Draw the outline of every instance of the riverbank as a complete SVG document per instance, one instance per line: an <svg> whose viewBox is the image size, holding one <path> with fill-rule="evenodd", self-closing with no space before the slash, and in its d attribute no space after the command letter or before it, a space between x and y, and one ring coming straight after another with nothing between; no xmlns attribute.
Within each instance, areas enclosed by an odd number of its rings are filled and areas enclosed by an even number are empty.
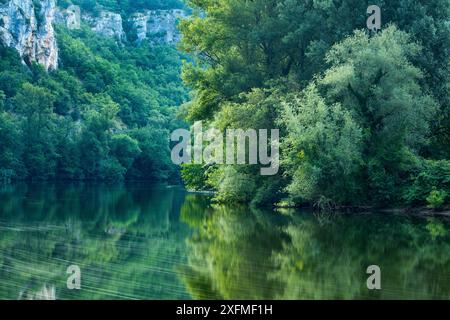
<svg viewBox="0 0 450 320"><path fill-rule="evenodd" d="M415 207L396 207L378 208L371 206L349 206L333 208L319 209L313 206L305 206L283 205L276 205L274 209L308 209L314 211L327 211L344 214L349 213L369 213L373 212L393 214L399 214L419 216L437 216L450 217L450 206L446 206L441 210L434 210L429 208L425 206Z"/></svg>

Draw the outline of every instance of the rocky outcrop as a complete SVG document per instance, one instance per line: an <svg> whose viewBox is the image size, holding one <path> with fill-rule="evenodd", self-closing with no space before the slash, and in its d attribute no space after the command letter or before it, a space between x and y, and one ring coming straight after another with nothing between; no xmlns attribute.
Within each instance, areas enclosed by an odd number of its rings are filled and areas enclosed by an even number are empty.
<svg viewBox="0 0 450 320"><path fill-rule="evenodd" d="M172 10L148 10L141 13L137 13L130 17L127 21L131 27L130 31L136 39L137 44L147 41L153 43L164 44L173 44L178 42L181 36L177 28L178 19L188 16L184 10L174 9ZM98 33L106 37L115 38L121 41L126 40L126 35L124 31L124 22L120 14L107 11L101 11L99 16L95 17L88 15L83 15L81 19L89 24L94 32ZM69 24L66 20L65 25Z"/></svg>
<svg viewBox="0 0 450 320"><path fill-rule="evenodd" d="M126 39L125 34L123 27L123 23L121 15L119 14L107 11L102 11L98 17L94 17L87 15L83 15L83 20L87 22L91 27L93 31L102 35L106 37L113 38L122 41Z"/></svg>
<svg viewBox="0 0 450 320"><path fill-rule="evenodd" d="M34 61L44 66L45 70L56 69L58 65L58 50L53 23L55 18L56 6L55 0L11 0L5 4L0 5L0 42L4 45L15 48L22 58L25 63L29 64Z"/></svg>
<svg viewBox="0 0 450 320"><path fill-rule="evenodd" d="M149 10L143 13L138 13L131 17L130 20L137 37L137 42L140 43L147 40L153 43L161 43L172 44L178 42L180 39L180 34L177 28L177 22L179 19L188 16L184 10L174 9L172 10Z"/></svg>
<svg viewBox="0 0 450 320"><path fill-rule="evenodd" d="M68 29L72 30L81 28L81 12L80 7L74 5L70 5L67 9L58 9L56 13L55 20L56 23L65 25Z"/></svg>
<svg viewBox="0 0 450 320"><path fill-rule="evenodd" d="M0 2L0 43L6 46L15 48L23 59L24 63L29 64L36 62L44 66L45 70L52 70L58 68L58 50L53 23L64 24L68 29L79 29L82 21L87 23L93 31L106 37L114 38L123 43L127 38L124 29L124 22L120 14L107 11L102 11L96 16L81 13L79 7L71 5L66 9L57 9L55 0L10 0L5 3ZM180 40L180 34L177 28L178 20L187 16L186 11L177 9L171 10L148 10L144 12L134 14L126 22L129 26L129 33L138 44L147 41L154 44L174 44Z"/></svg>

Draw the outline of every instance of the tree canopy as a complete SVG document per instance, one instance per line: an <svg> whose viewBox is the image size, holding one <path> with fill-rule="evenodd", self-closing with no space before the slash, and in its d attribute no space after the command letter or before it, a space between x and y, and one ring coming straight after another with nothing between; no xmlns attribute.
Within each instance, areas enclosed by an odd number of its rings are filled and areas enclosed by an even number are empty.
<svg viewBox="0 0 450 320"><path fill-rule="evenodd" d="M450 30L448 25L450 6L447 0L419 1L378 1L372 2L351 0L319 1L283 0L285 1L192 0L188 2L194 9L194 15L180 24L184 39L179 47L192 55L195 61L183 65L183 80L193 91L193 99L183 107L183 113L189 121L204 120L210 127L229 128L279 128L282 132L282 169L278 177L263 178L250 166L229 167L217 165L205 171L187 165L183 170L186 177L189 171L200 172L205 187L219 190L217 200L274 204L283 201L298 204L356 205L361 203L383 205L407 201L412 181L430 166L423 162L450 158L449 88ZM368 4L381 6L382 30L377 33L365 29ZM226 186L237 186L246 191L237 196L226 191ZM439 186L448 185L442 177L434 181ZM428 194L432 189L421 190Z"/></svg>

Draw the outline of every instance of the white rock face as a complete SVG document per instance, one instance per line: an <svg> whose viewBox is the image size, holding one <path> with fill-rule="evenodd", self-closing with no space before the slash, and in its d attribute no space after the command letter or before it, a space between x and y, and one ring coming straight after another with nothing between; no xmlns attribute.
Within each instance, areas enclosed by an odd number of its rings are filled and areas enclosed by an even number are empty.
<svg viewBox="0 0 450 320"><path fill-rule="evenodd" d="M184 10L175 9L171 10L149 10L143 13L136 13L130 20L136 32L137 38L137 42L141 43L142 41L148 40L153 43L160 43L173 44L179 41L181 36L177 28L177 23L180 18L185 18L187 15Z"/></svg>
<svg viewBox="0 0 450 320"><path fill-rule="evenodd" d="M83 19L91 26L93 31L102 35L106 37L112 38L116 38L117 40L121 41L126 39L125 33L123 29L123 23L121 15L119 14L107 11L102 11L99 17L92 17L88 15L83 15Z"/></svg>
<svg viewBox="0 0 450 320"><path fill-rule="evenodd" d="M74 5L70 5L67 9L64 10L58 9L56 13L55 21L56 23L65 25L68 29L73 30L82 28L81 27L81 12L80 7Z"/></svg>
<svg viewBox="0 0 450 320"><path fill-rule="evenodd" d="M178 19L186 17L188 15L184 10L174 9L172 10L148 10L144 12L135 14L128 20L132 26L137 38L137 42L141 44L144 40L153 43L158 43L173 44L178 42L181 36L177 28ZM115 38L121 41L125 40L126 36L124 31L122 18L119 14L107 11L102 11L99 17L93 17L89 15L83 15L83 21L86 21L91 27L93 31L106 37Z"/></svg>
<svg viewBox="0 0 450 320"><path fill-rule="evenodd" d="M58 68L58 48L53 23L63 24L70 29L79 29L82 22L86 22L93 31L106 37L114 38L121 42L126 41L126 34L123 27L124 23L120 14L102 10L98 16L93 16L80 12L80 8L72 5L65 9L56 8L56 0L9 0L7 3L0 5L0 43L16 49L26 64L36 62L44 66L45 70L53 70ZM128 21L137 37L136 43L147 41L153 44L176 44L181 37L176 25L180 18L188 17L185 10L172 9L174 10L148 10L144 12L134 14Z"/></svg>
<svg viewBox="0 0 450 320"><path fill-rule="evenodd" d="M34 61L44 66L45 70L56 69L58 65L58 51L55 34L53 27L56 9L56 5L55 0L39 0L39 6L34 6L33 0L11 0L0 7L0 42L9 47L14 47L19 53L25 63L29 64Z"/></svg>

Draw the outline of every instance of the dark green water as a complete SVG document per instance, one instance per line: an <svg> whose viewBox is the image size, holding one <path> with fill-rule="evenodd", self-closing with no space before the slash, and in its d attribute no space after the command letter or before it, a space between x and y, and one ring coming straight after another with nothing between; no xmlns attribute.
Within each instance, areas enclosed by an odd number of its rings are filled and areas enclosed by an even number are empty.
<svg viewBox="0 0 450 320"><path fill-rule="evenodd" d="M291 211L269 212L247 208L212 207L207 196L187 195L180 189L167 187L78 185L16 185L0 187L0 299L37 298L78 299L281 299L418 299L450 299L450 220L441 218L422 218L380 214L342 216ZM366 267L374 264L381 267L381 290L369 291L366 285ZM81 269L81 290L69 290L66 285L67 277L66 271L69 265L78 265Z"/></svg>

